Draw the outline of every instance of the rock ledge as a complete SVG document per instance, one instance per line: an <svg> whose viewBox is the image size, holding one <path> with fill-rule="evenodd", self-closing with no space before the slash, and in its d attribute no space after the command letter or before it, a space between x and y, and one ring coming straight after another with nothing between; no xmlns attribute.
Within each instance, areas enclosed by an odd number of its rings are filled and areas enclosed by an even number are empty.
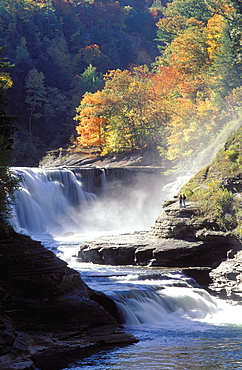
<svg viewBox="0 0 242 370"><path fill-rule="evenodd" d="M135 338L121 330L116 320L99 302L104 302L105 307L109 307L109 302L104 301L109 299L103 293L101 298L87 286L82 280L79 273L69 268L66 263L58 258L51 252L47 250L38 242L33 241L29 237L13 233L5 240L1 238L0 269L0 368L7 370L14 369L35 369L35 363L41 363L45 369L43 358L48 354L65 353L72 351L80 351L87 348L92 348L103 345L126 344L136 342Z"/></svg>
<svg viewBox="0 0 242 370"><path fill-rule="evenodd" d="M149 231L138 232L131 234L116 235L108 237L102 237L96 240L85 242L80 245L80 250L77 256L82 262L91 262L99 264L122 265L133 265L175 268L181 268L190 276L195 278L199 284L223 298L233 299L238 302L241 301L242 291L242 251L242 242L228 232L216 231L217 225L206 219L199 219L196 215L198 211L196 204L189 201L186 208L179 208L178 201L172 200L164 203L163 207L164 211L157 219L154 225Z"/></svg>

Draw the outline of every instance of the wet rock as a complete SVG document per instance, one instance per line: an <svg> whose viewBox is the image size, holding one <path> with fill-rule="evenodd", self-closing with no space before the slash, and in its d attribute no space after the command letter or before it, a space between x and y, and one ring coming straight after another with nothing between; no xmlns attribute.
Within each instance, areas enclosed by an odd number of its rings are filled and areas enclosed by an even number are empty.
<svg viewBox="0 0 242 370"><path fill-rule="evenodd" d="M195 203L189 202L186 208L180 208L177 200L167 201L163 204L164 211L157 219L153 227L147 232L141 232L130 234L117 235L103 238L85 243L80 246L80 251L78 256L81 260L96 263L122 265L132 265L181 268L187 271L188 276L195 278L197 282L205 288L208 288L221 297L233 299L239 302L242 298L242 256L240 250L242 250L242 245L241 241L230 233L219 230L215 222L207 219L201 219L197 217L198 209Z"/></svg>
<svg viewBox="0 0 242 370"><path fill-rule="evenodd" d="M210 284L211 284L212 280L210 276L211 268L204 268L202 267L198 268L194 268L190 267L186 269L183 269L183 272L189 277L190 277L196 281L199 285L201 287L205 289L207 289Z"/></svg>
<svg viewBox="0 0 242 370"><path fill-rule="evenodd" d="M210 228L216 226L211 224L211 222L205 219L201 220L196 217L196 215L199 211L197 207L195 202L188 202L186 207L179 207L178 201L174 202L175 201L170 202L166 201L163 205L163 213L159 216L155 222L154 226L151 227L149 234L151 237L162 238L171 238L182 239L186 240L193 239L191 240L197 239L196 232L205 228Z"/></svg>
<svg viewBox="0 0 242 370"><path fill-rule="evenodd" d="M153 255L155 262L153 262L152 266L180 267L199 266L208 266L211 264L211 260L206 259L202 258L204 254L208 252L208 246L201 241L190 241L182 240L171 239L167 240L164 240L162 244L157 247L153 252Z"/></svg>
<svg viewBox="0 0 242 370"><path fill-rule="evenodd" d="M101 264L118 265L132 265L136 264L135 259L135 252L140 246L141 248L146 244L145 239L148 232L143 232L139 233L116 235L105 237L101 237L97 240L92 241L83 243L80 247L77 257L83 262L89 262Z"/></svg>
<svg viewBox="0 0 242 370"><path fill-rule="evenodd" d="M103 259L106 264L115 265L130 265L134 264L134 254L135 248L134 246L124 245L120 245L117 247L118 246L110 247L102 247L100 250Z"/></svg>
<svg viewBox="0 0 242 370"><path fill-rule="evenodd" d="M147 245L143 245L145 246L139 247L135 250L135 256L134 263L138 265L145 266L149 264L154 260L155 260L153 254L155 247L148 247Z"/></svg>
<svg viewBox="0 0 242 370"><path fill-rule="evenodd" d="M222 298L229 299L236 301L241 303L242 299L242 250L237 252L233 258L229 258L221 263L218 267L210 272L210 278L212 279L212 283L208 286L211 290Z"/></svg>
<svg viewBox="0 0 242 370"><path fill-rule="evenodd" d="M132 343L136 340L128 334L120 330L117 321L101 304L108 306L104 293L101 297L92 292L82 280L79 273L69 268L66 263L58 258L51 252L47 250L40 244L23 235L13 234L6 240L1 240L0 271L0 369L35 369L34 358L40 358L43 353L68 351L100 344L121 343Z"/></svg>
<svg viewBox="0 0 242 370"><path fill-rule="evenodd" d="M87 262L115 265L130 265L172 267L187 267L191 266L210 267L216 267L222 260L226 259L228 251L231 249L231 245L226 243L218 244L210 242L206 240L193 239L188 240L172 238L151 238L149 232L134 235L130 234L128 238L127 235L110 236L110 243L107 237L98 239L98 241L92 241L88 242L88 246L82 247L78 255L81 260ZM114 247L114 237L116 241ZM81 258L84 254L84 260Z"/></svg>
<svg viewBox="0 0 242 370"><path fill-rule="evenodd" d="M147 232L139 232L132 234L125 234L106 237L102 237L97 240L86 242L80 246L80 251L77 257L84 262L91 262L100 264L123 265L158 266L165 267L217 267L221 261L226 259L229 251L238 251L241 247L241 243L233 236L229 233L210 230L206 228L215 226L206 219L200 220L195 216L198 211L195 203L188 203L186 208L180 208L178 202L173 200L172 202L167 201L163 204L164 211L157 219L154 226Z"/></svg>

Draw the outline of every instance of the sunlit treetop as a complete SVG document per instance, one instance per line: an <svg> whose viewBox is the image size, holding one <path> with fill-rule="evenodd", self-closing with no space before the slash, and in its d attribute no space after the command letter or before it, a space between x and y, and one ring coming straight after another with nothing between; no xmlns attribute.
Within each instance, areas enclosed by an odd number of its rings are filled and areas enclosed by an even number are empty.
<svg viewBox="0 0 242 370"><path fill-rule="evenodd" d="M6 68L7 70L10 66L11 67L13 66L3 58L1 58L1 53L5 52L3 47L0 47L0 88L2 89L6 89L11 87L13 83L9 73L6 72Z"/></svg>

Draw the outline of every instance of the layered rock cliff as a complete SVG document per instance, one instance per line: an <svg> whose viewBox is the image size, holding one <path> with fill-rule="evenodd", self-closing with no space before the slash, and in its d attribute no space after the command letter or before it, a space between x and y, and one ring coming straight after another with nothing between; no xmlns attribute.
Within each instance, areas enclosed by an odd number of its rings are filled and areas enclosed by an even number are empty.
<svg viewBox="0 0 242 370"><path fill-rule="evenodd" d="M0 305L0 369L34 369L36 365L45 368L45 356L76 351L81 356L82 350L105 344L130 343L136 341L133 337L125 333L120 329L116 320L106 309L96 301L102 302L114 313L115 309L106 297L90 290L82 280L79 273L69 268L66 263L58 258L51 252L47 250L38 242L33 241L28 237L12 232L8 239L0 239L0 294L1 298Z"/></svg>
<svg viewBox="0 0 242 370"><path fill-rule="evenodd" d="M81 260L103 264L157 266L182 269L220 297L241 303L242 291L242 272L241 215L242 199L241 195L242 183L242 130L233 135L211 165L200 171L182 190L188 196L187 208L180 208L176 199L163 204L163 211L149 231L104 238L81 244L78 256ZM58 353L58 359L68 351L78 352L79 357L84 349L91 348L101 344L130 343L136 339L121 331L115 318L115 307L104 295L90 290L81 279L79 273L69 268L66 264L37 242L33 242L30 238L12 233L8 239L0 239L0 369L33 369L37 366L44 368L45 358Z"/></svg>
<svg viewBox="0 0 242 370"><path fill-rule="evenodd" d="M102 237L97 240L84 243L80 246L78 257L82 261L102 264L121 265L142 265L166 267L179 267L183 268L194 267L216 267L222 260L226 259L227 255L231 248L238 251L242 246L238 239L226 232L207 230L206 226L211 226L209 220L198 220L194 215L197 210L195 203L188 203L186 208L179 208L178 202L166 203L163 205L164 211L157 219L154 226L147 232L140 232L132 234L127 234L106 237Z"/></svg>
<svg viewBox="0 0 242 370"><path fill-rule="evenodd" d="M218 154L211 164L200 171L180 190L186 193L188 200L186 208L180 207L176 199L168 201L163 204L163 211L149 231L145 232L109 237L82 244L78 256L83 261L88 261L101 264L140 265L182 268L213 292L223 298L233 299L240 303L242 287L242 257L241 253L242 247L242 215L241 211L242 203L242 128L228 139L224 147ZM200 273L206 269L206 278Z"/></svg>

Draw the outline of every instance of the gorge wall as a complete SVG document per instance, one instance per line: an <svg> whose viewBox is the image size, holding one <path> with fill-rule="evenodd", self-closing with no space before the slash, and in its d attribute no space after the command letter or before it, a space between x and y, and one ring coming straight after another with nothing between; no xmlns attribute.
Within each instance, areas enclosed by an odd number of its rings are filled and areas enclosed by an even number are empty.
<svg viewBox="0 0 242 370"><path fill-rule="evenodd" d="M0 294L1 298L0 309L0 368L5 370L16 369L35 369L35 365L45 369L46 364L50 362L51 357L55 355L55 366L58 366L58 361L62 358L63 364L66 356L71 353L78 353L80 357L87 351L98 346L131 343L135 342L134 338L121 330L115 318L115 306L106 296L98 294L88 288L81 278L79 273L68 267L66 263L58 258L39 243L26 236L17 234L12 231L8 238L0 240L1 247L0 262ZM109 310L112 315L97 302L102 302Z"/></svg>

